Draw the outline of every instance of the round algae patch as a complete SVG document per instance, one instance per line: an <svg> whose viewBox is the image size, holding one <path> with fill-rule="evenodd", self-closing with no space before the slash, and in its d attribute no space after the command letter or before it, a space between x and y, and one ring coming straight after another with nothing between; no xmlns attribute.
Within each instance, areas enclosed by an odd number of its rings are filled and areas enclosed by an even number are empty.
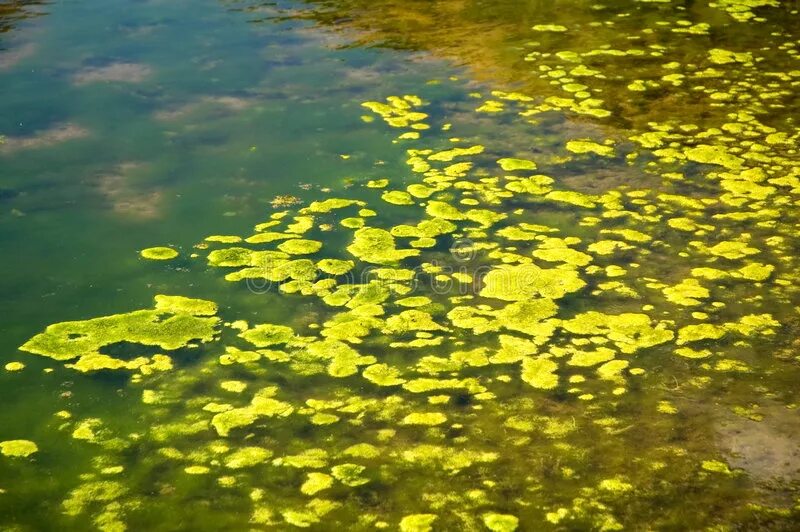
<svg viewBox="0 0 800 532"><path fill-rule="evenodd" d="M178 252L172 248L166 247L153 247L141 250L140 254L143 258L151 260L170 260L175 258L178 256Z"/></svg>
<svg viewBox="0 0 800 532"><path fill-rule="evenodd" d="M12 440L8 441L0 442L0 451L4 456L15 457L26 457L37 452L38 448L34 442L27 440Z"/></svg>
<svg viewBox="0 0 800 532"><path fill-rule="evenodd" d="M20 371L25 368L24 364L20 362L14 361L15 362L10 362L4 365L5 370L9 372L13 372Z"/></svg>

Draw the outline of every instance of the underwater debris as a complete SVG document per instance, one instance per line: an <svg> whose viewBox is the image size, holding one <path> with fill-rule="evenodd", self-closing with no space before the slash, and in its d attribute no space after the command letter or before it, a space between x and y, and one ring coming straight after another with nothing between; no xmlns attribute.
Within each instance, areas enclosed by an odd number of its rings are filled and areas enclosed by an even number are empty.
<svg viewBox="0 0 800 532"><path fill-rule="evenodd" d="M271 206L276 209L280 209L295 206L302 203L301 199L295 196L289 195L278 195L273 198L270 202Z"/></svg>

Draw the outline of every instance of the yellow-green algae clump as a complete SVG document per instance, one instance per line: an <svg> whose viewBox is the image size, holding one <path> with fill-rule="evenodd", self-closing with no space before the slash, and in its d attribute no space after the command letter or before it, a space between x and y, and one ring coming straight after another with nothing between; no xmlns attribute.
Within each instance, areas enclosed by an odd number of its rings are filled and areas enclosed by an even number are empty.
<svg viewBox="0 0 800 532"><path fill-rule="evenodd" d="M213 302L176 296L157 295L155 309L137 311L80 321L64 322L48 326L44 332L37 335L21 346L21 350L63 361L71 360L79 357L97 355L105 347L124 342L158 347L165 350L173 350L190 345L194 342L209 342L215 338L220 320L215 316L217 308Z"/></svg>
<svg viewBox="0 0 800 532"><path fill-rule="evenodd" d="M356 231L353 242L346 249L354 256L365 262L376 264L394 264L406 258L420 255L420 250L404 249L406 250L397 249L395 239L388 231L378 228L364 227Z"/></svg>
<svg viewBox="0 0 800 532"><path fill-rule="evenodd" d="M176 258L179 254L176 250L168 247L153 247L141 250L140 254L143 258L151 260L168 260Z"/></svg>
<svg viewBox="0 0 800 532"><path fill-rule="evenodd" d="M544 269L532 264L524 264L516 266L500 266L490 271L483 280L484 286L480 292L480 296L508 301L524 301L536 296L553 299L559 299L570 293L580 290L586 284L574 270L552 269Z"/></svg>
<svg viewBox="0 0 800 532"><path fill-rule="evenodd" d="M34 442L27 440L10 440L6 441L0 442L0 451L4 456L13 457L27 457L37 452L38 452L38 447Z"/></svg>

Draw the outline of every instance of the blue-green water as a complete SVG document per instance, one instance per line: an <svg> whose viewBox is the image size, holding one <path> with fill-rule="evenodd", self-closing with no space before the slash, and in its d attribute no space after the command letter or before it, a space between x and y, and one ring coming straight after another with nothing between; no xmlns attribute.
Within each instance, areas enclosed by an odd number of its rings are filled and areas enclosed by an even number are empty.
<svg viewBox="0 0 800 532"><path fill-rule="evenodd" d="M797 529L800 504L797 399L797 228L800 181L796 93L800 78L797 6L767 2L671 3L370 2L282 3L210 2L86 2L13 4L0 8L0 244L2 252L0 343L1 374L0 530L430 529L438 530ZM184 296L216 303L211 312L184 311L185 300L160 300L154 324L127 326L134 310L152 309L157 295ZM139 252L158 245L173 248L177 258L147 261ZM115 315L117 320L68 325L62 338L50 324ZM163 321L173 317L192 324L179 340ZM35 443L36 452L14 451L17 439ZM320 260L353 261L335 273ZM201 321L214 329L208 338L192 331ZM325 199L352 199L326 211Z"/></svg>

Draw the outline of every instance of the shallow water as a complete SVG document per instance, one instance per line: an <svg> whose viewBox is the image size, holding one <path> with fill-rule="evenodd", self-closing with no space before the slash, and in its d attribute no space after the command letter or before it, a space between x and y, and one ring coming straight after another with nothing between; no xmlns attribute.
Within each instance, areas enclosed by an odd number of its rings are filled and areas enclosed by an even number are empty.
<svg viewBox="0 0 800 532"><path fill-rule="evenodd" d="M22 2L0 7L0 245L2 250L0 370L0 530L430 529L437 530L797 529L800 524L800 422L798 416L798 259L800 24L795 2L588 2L130 2L85 0L66 3ZM164 261L146 258L159 246L173 249Z"/></svg>

